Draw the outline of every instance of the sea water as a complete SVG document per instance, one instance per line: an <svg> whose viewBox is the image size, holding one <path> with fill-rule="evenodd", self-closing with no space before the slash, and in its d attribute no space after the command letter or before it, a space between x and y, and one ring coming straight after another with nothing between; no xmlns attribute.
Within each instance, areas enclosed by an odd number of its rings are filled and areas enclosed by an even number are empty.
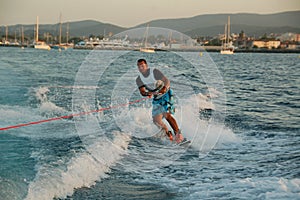
<svg viewBox="0 0 300 200"><path fill-rule="evenodd" d="M145 54L129 51L80 50L54 51L42 51L31 49L8 48L2 47L0 51L1 62L0 69L0 128L64 116L72 117L0 131L0 199L173 199L300 199L300 193L300 61L299 54L248 54L222 55L215 53L183 52L157 52L153 54ZM151 119L151 99L142 99L136 87L135 79L138 74L136 63L138 58L146 58L150 67L158 67L171 81L171 86L175 93L176 107L175 116L184 136L192 141L190 147L179 147L165 139Z"/></svg>

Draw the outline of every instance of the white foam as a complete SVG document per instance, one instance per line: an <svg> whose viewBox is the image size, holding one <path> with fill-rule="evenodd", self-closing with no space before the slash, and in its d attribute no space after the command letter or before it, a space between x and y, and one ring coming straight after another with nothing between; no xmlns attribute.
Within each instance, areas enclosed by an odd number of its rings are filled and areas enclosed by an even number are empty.
<svg viewBox="0 0 300 200"><path fill-rule="evenodd" d="M208 96L210 98L216 98L220 96L221 94L221 92L220 92L214 88L209 87L208 90L208 94L205 95Z"/></svg>
<svg viewBox="0 0 300 200"><path fill-rule="evenodd" d="M0 110L1 115L0 116L0 123L2 124L6 123L10 123L10 125L16 125L12 123L19 123L23 122L24 124L24 119L30 118L32 119L36 119L36 117L34 118L34 114L32 111L32 110L22 107L18 106L11 106L1 105ZM7 125L9 124L5 124Z"/></svg>
<svg viewBox="0 0 300 200"><path fill-rule="evenodd" d="M87 147L88 151L79 154L68 162L66 168L50 167L46 164L39 167L35 180L29 184L27 200L36 199L43 199L64 198L69 195L73 195L74 189L84 187L89 187L93 185L98 181L106 177L106 173L110 171L110 167L120 160L126 152L130 138L127 136L119 132L115 132L113 141L111 142L105 138L100 138L96 141L88 146Z"/></svg>
<svg viewBox="0 0 300 200"><path fill-rule="evenodd" d="M266 192L259 194L258 197L259 199L263 198L264 199L299 199L300 195L300 179L294 178L296 179L291 179L272 177L266 177L264 178L249 178L243 179L239 181L239 187L244 186L242 187L247 187L247 190L249 194L254 193L257 188L262 191L266 191Z"/></svg>
<svg viewBox="0 0 300 200"><path fill-rule="evenodd" d="M210 109L211 110L215 110L215 106L213 104L210 100L210 97L207 95L205 95L200 93L190 98L195 98L195 100L191 99L191 101L194 101L198 103L198 106L200 110Z"/></svg>
<svg viewBox="0 0 300 200"><path fill-rule="evenodd" d="M139 107L134 107L130 109L126 108L122 108L117 111L114 116L117 123L119 127L122 131L127 132L136 137L140 138L144 138L151 137L156 134L159 130L153 123L152 120L151 112L151 108Z"/></svg>
<svg viewBox="0 0 300 200"><path fill-rule="evenodd" d="M34 96L39 101L38 108L25 107L19 106L8 106L2 105L0 108L1 115L0 116L0 124L4 124L1 126L9 126L41 120L48 116L59 116L64 115L68 112L65 109L58 106L48 100L47 94L50 92L48 87L41 87L37 89L36 90Z"/></svg>
<svg viewBox="0 0 300 200"><path fill-rule="evenodd" d="M52 102L48 100L48 96L47 95L50 91L48 87L41 87L37 89L35 95L36 99L40 102L39 108L40 108L41 115L42 114L46 116L53 116L53 115L57 116L65 114L67 111L63 108L58 106Z"/></svg>
<svg viewBox="0 0 300 200"><path fill-rule="evenodd" d="M59 88L74 89L84 89L93 90L101 88L98 86L89 86L81 85L83 86L78 85L74 86L76 85L67 85L63 86L51 86L48 88Z"/></svg>
<svg viewBox="0 0 300 200"><path fill-rule="evenodd" d="M202 152L206 152L214 148L216 144L227 142L237 142L238 140L234 133L229 128L225 127L222 123L211 120L201 120L199 117L199 107L208 109L209 108L214 109L214 104L206 105L204 100L208 98L200 94L197 95L192 97L182 102L180 106L178 106L177 113L176 111L175 116L184 136L188 139L192 141L192 147Z"/></svg>
<svg viewBox="0 0 300 200"><path fill-rule="evenodd" d="M51 102L43 102L42 104L41 102L40 108L39 106L41 114L48 116L54 116L52 115L58 116L66 114L68 112L63 108L58 106Z"/></svg>
<svg viewBox="0 0 300 200"><path fill-rule="evenodd" d="M50 91L48 87L39 87L36 91L35 95L38 101L39 100L41 102L46 102L48 100L47 97L47 93L51 92Z"/></svg>
<svg viewBox="0 0 300 200"><path fill-rule="evenodd" d="M70 126L70 130L72 130L73 124L72 120L61 120L57 121L53 121L45 123L37 124L28 124L28 126L18 128L14 129L9 129L13 131L8 132L13 135L18 137L39 138L65 138L74 136L74 132L72 131L66 131ZM36 122L41 120L45 120L45 114L42 113L40 108L34 108L18 106L3 106L3 104L0 108L0 127L3 128L11 126L16 126L22 124L26 124L32 122ZM56 127L60 125L64 125L64 130ZM53 109L51 114L54 114Z"/></svg>
<svg viewBox="0 0 300 200"><path fill-rule="evenodd" d="M1 105L0 108L0 114L1 112L0 119L0 127L2 128L30 122L35 121L37 121L43 119L43 118L37 110L32 108L19 106L13 106ZM26 128L22 128L22 131L11 131L10 134L12 134L16 136L24 137L32 136L33 134L31 129L30 131L28 127Z"/></svg>
<svg viewBox="0 0 300 200"><path fill-rule="evenodd" d="M214 105L209 101L209 105L205 104L210 99L203 94L197 94L199 95L194 95L189 98L185 100L181 100L180 105L176 105L176 111L174 116L184 136L188 139L192 141L192 146L196 149L202 152L206 152L214 148L216 144L231 142L238 142L239 140L232 131L221 123L215 122L212 120L201 120L199 117L199 107L203 108L210 109L214 108ZM115 110L115 118L118 125L121 130L127 132L131 133L135 137L143 138L152 137L159 132L159 129L153 124L152 120L151 111L151 106L147 107L133 107L129 109L128 107ZM169 129L172 130L168 123L164 120Z"/></svg>

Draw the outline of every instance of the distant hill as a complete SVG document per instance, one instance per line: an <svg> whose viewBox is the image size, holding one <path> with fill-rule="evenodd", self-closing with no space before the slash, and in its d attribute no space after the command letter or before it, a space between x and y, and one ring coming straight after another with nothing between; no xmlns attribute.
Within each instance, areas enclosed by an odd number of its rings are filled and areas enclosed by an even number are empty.
<svg viewBox="0 0 300 200"><path fill-rule="evenodd" d="M74 33L74 35L79 36L87 36L90 34L97 35L95 36L102 35L108 35L110 32L114 34L119 33L126 30L126 28L124 28L111 24L98 22L98 21L87 20L85 21L71 22L70 25L70 29L71 33Z"/></svg>
<svg viewBox="0 0 300 200"><path fill-rule="evenodd" d="M239 33L243 30L246 34L248 36L261 36L265 34L266 32L267 34L274 33L285 33L289 32L294 33L300 33L300 28L292 27L288 26L272 27L270 27L252 26L246 25L235 24L231 25L231 33ZM201 28L194 29L190 31L184 33L192 37L197 36L214 36L218 34L223 34L224 32L224 25L222 26L217 26Z"/></svg>
<svg viewBox="0 0 300 200"><path fill-rule="evenodd" d="M153 20L134 27L126 28L107 23L103 23L93 20L88 20L73 22L69 22L69 31L71 37L77 36L102 35L108 35L109 32L116 34L129 29L140 27L146 27L148 23L150 27L160 27L172 29L186 34L192 37L197 36L214 36L224 32L224 26L227 22L227 16L231 16L231 32L238 33L242 30L249 36L259 36L265 33L280 33L291 32L300 33L300 11L289 11L291 12L286 12L271 14L249 14L245 13L233 14L214 14L200 15L188 18L168 19ZM48 32L54 35L58 35L59 31L59 24L40 24L39 29L41 34ZM34 24L30 25L24 25L24 34L32 37L34 32ZM9 26L9 31L10 35L14 35L16 30L18 35L21 25L16 25L12 26ZM62 28L63 26L62 34L66 35L66 23L63 23ZM5 27L1 26L1 35L5 35Z"/></svg>
<svg viewBox="0 0 300 200"><path fill-rule="evenodd" d="M285 12L273 14L268 14L264 15L258 14L249 14L245 13L235 14L216 14L200 15L193 17L189 18L171 19L164 19L151 21L137 26L138 27L145 26L148 24L153 27L161 27L173 29L186 34L190 36L201 35L216 35L224 32L224 26L227 22L227 17L230 16L231 20L231 28L232 32L239 33L242 29L248 35L261 35L265 33L274 33L295 32L300 33L300 11L292 11L288 12Z"/></svg>
<svg viewBox="0 0 300 200"><path fill-rule="evenodd" d="M123 31L127 29L111 24L103 23L93 20L83 20L85 21L70 22L66 23L62 23L62 36L64 37L66 36L67 28L67 23L69 26L69 35L72 37L76 37L93 35L97 36L102 35L108 35L110 32L114 34L122 32ZM39 35L43 35L45 33L49 33L55 36L59 35L59 25L58 23L56 24L40 24L39 27ZM33 37L34 34L35 24L30 24L32 25L23 25L24 30L24 34L28 36ZM17 35L19 35L20 29L22 25L18 24L19 25L9 26L9 29L10 35L14 35L15 30L17 31ZM5 35L5 28L3 25L1 28L1 35Z"/></svg>

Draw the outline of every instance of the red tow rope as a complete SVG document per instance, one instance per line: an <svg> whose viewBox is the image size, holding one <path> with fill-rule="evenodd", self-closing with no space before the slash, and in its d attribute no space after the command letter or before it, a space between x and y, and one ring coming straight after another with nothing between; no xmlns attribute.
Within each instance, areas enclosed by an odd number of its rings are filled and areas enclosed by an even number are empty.
<svg viewBox="0 0 300 200"><path fill-rule="evenodd" d="M27 126L44 123L53 121L65 119L69 119L74 117L96 113L101 112L106 110L115 109L121 107L123 107L140 102L149 98L150 97L147 97L123 104L121 104L113 106L90 111L77 113L69 115L62 116L53 118L31 122L9 126L0 128L0 131L8 130L10 129L14 129L22 127Z"/></svg>

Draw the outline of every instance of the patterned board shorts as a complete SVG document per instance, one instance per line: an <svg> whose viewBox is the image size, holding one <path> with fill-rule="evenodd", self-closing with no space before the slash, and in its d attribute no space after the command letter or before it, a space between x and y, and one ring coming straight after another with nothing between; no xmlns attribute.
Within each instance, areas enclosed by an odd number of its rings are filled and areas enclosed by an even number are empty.
<svg viewBox="0 0 300 200"><path fill-rule="evenodd" d="M174 114L175 110L174 106L173 93L173 92L170 88L169 91L162 96L161 98L157 99L153 99L152 104L152 116L157 116L155 115L162 114L168 112L172 114Z"/></svg>

